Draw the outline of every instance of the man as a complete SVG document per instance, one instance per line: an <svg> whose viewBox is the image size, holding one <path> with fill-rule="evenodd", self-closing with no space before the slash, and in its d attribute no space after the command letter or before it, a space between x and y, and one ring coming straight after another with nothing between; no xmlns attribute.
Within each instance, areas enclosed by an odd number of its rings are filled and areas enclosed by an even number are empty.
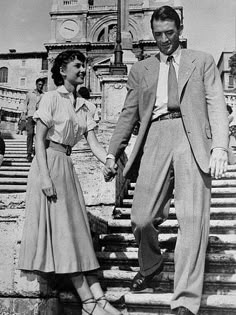
<svg viewBox="0 0 236 315"><path fill-rule="evenodd" d="M116 161L127 145L136 122L140 121L139 133L131 155L124 170L124 176L129 176L137 162L141 158L131 214L132 229L139 247L138 254L140 270L133 280L132 285L132 290L139 291L147 287L148 283L154 276L162 271L163 261L158 242L158 234L156 226L160 219L167 217L174 184L175 192L175 208L179 227L174 259L175 263L174 292L171 303L171 308L176 310L178 315L197 314L200 306L202 291L206 248L208 240L211 191L211 177L218 178L222 177L227 169L228 127L226 106L219 74L212 56L205 53L186 49L181 49L179 40L182 30L179 17L175 10L168 6L164 6L154 11L151 20L151 28L158 48L160 52L155 56L148 58L133 65L128 78L126 100L110 143L104 175L107 181L116 173Z"/></svg>
<svg viewBox="0 0 236 315"><path fill-rule="evenodd" d="M27 159L30 163L32 161L33 149L33 144L35 123L33 119L33 116L35 112L38 108L39 103L41 99L43 92L44 83L45 83L44 79L38 78L36 81L36 89L28 93L27 92L25 103L25 112L27 119L26 125L27 137Z"/></svg>
<svg viewBox="0 0 236 315"><path fill-rule="evenodd" d="M0 134L0 166L2 165L4 157L5 151L5 142L3 138L2 139L1 131Z"/></svg>

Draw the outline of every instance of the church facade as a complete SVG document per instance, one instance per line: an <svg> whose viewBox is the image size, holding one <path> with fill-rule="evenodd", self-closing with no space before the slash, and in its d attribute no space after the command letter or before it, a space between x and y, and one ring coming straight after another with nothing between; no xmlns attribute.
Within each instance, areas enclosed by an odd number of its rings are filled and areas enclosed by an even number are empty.
<svg viewBox="0 0 236 315"><path fill-rule="evenodd" d="M88 60L86 82L87 87L95 94L100 93L101 89L99 79L103 75L109 73L109 68L110 64L113 60L113 56L116 43L117 25L117 0L92 0L53 0L52 8L50 13L51 19L51 37L49 41L45 46L48 52L49 68L55 57L62 50L73 48L79 49L87 56ZM142 59L156 52L155 42L152 35L150 25L151 15L156 8L162 5L169 5L174 6L174 0L161 1L153 0L121 0L121 25L122 47L125 51L132 52L134 61ZM183 23L183 11L182 7L175 7L182 21ZM186 46L186 40L182 39L183 46ZM52 84L49 78L49 89Z"/></svg>

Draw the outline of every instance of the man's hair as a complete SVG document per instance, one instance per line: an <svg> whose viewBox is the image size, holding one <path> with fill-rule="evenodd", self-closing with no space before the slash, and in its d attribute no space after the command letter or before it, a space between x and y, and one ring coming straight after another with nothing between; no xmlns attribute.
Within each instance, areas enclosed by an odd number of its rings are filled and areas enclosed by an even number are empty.
<svg viewBox="0 0 236 315"><path fill-rule="evenodd" d="M38 78L35 83L36 83L36 85L40 82L42 82L44 86L45 82L46 81L42 78Z"/></svg>
<svg viewBox="0 0 236 315"><path fill-rule="evenodd" d="M89 91L86 87L82 86L84 87L80 87L79 91L78 89L78 94L82 97L87 100L90 99L90 93Z"/></svg>
<svg viewBox="0 0 236 315"><path fill-rule="evenodd" d="M227 110L230 115L233 111L230 105L227 105Z"/></svg>
<svg viewBox="0 0 236 315"><path fill-rule="evenodd" d="M180 19L178 14L172 7L168 6L162 6L154 11L152 15L150 23L151 23L151 29L153 29L153 22L154 20L158 21L158 20L162 21L169 20L174 21L177 28L178 29L180 29L181 24Z"/></svg>

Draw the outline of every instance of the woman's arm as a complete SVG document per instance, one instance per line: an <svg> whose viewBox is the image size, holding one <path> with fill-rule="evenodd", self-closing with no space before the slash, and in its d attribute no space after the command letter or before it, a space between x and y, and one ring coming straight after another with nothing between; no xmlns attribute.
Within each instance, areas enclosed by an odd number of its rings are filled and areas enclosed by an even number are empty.
<svg viewBox="0 0 236 315"><path fill-rule="evenodd" d="M106 151L98 141L96 136L94 132L94 130L89 130L85 135L85 137L91 149L91 150L96 157L104 164L105 164L106 160L107 153Z"/></svg>
<svg viewBox="0 0 236 315"><path fill-rule="evenodd" d="M36 133L36 137L35 146L36 156L39 168L40 173L40 177L42 190L45 194L45 195L49 197L56 196L56 191L50 176L48 168L46 154L45 141L48 129L48 127L39 119L37 120Z"/></svg>

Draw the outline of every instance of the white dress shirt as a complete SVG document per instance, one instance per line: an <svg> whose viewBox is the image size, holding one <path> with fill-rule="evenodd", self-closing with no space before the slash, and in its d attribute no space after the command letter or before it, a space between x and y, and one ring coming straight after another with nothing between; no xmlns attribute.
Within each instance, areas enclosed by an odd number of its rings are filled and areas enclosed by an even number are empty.
<svg viewBox="0 0 236 315"><path fill-rule="evenodd" d="M168 78L169 66L169 62L167 62L168 55L164 55L164 54L160 52L160 66L158 83L157 88L155 105L154 106L152 116L152 120L153 120L162 115L168 113L167 107L168 97ZM176 76L178 79L179 66L181 54L181 50L180 45L172 55L173 57L173 64L176 72Z"/></svg>

